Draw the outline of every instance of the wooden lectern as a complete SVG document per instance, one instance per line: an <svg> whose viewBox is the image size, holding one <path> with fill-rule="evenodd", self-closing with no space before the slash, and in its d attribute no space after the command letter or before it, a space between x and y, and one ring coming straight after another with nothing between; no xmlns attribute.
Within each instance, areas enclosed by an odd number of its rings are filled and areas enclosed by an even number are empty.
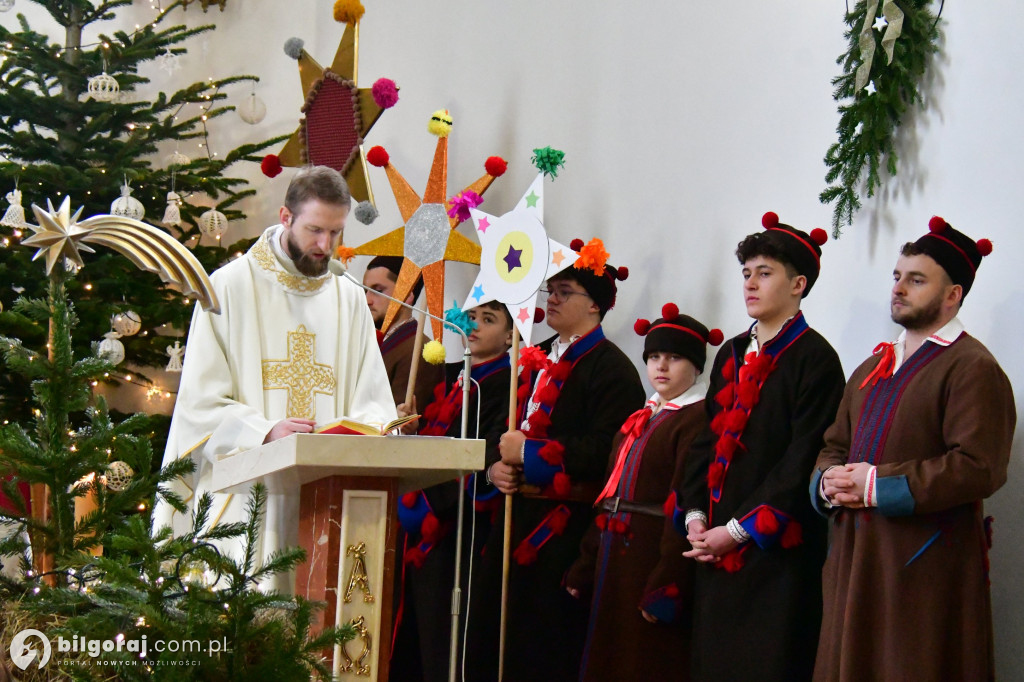
<svg viewBox="0 0 1024 682"><path fill-rule="evenodd" d="M220 460L214 466L213 479L216 492L247 494L251 484L261 480L271 493L300 494L299 538L308 560L296 569L295 595L328 603L319 623L321 627L352 622L360 635L344 647L335 647L332 664L335 678L386 680L390 654L398 504L400 495L452 479L484 467L485 441L435 437L296 434Z"/></svg>

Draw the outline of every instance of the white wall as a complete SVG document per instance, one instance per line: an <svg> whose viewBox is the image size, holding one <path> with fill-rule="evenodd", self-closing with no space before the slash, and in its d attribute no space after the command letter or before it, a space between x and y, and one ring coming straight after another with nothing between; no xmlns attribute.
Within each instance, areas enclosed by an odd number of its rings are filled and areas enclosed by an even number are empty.
<svg viewBox="0 0 1024 682"><path fill-rule="evenodd" d="M760 215L770 209L798 228L829 227L831 211L816 200L824 185L822 156L835 136L837 117L830 79L838 73L834 60L845 49L842 1L774 3L752 0L723 3L653 0L640 3L469 0L364 0L359 77L364 88L383 75L399 83L401 98L369 134L367 145L385 145L395 166L419 192L425 184L435 140L424 128L432 110L448 107L456 123L450 139L449 196L479 176L485 157L499 153L511 166L488 194L483 209L500 214L510 209L534 176L529 150L547 144L566 151L565 172L546 188L547 228L564 243L575 237L601 236L617 265L627 265L632 273L605 325L609 336L637 359L642 345L631 329L635 317L655 317L665 300L732 335L747 325L733 248L745 234L760 229ZM807 319L837 347L848 374L880 340L895 338L886 303L898 246L922 234L934 213L976 238L989 237L996 249L985 261L960 317L1000 360L1016 388L1024 385L1024 361L1014 349L1024 331L1014 256L1024 251L1013 182L1022 176L1024 151L1018 128L1024 99L1016 75L1024 59L1024 16L1009 2L947 3L944 12L945 43L927 87L928 109L905 124L900 175L858 215L841 240L825 245L821 278L805 306ZM213 149L225 151L238 141L289 132L296 127L301 99L297 70L280 48L291 35L302 37L314 58L328 65L342 32L331 18L331 0L228 0L228 10L205 15L220 26L209 39L206 60L197 48L172 80L250 72L264 78L257 91L271 110L263 124L252 128L232 117L213 126ZM997 517L991 570L999 678L1024 680L1024 584L1014 576L1024 553L1018 510L1024 506L1021 436L1017 436L1007 485L990 500L987 512ZM370 170L381 218L370 228L351 221L345 241L355 246L401 224L384 172ZM270 182L250 168L262 196L248 204L250 234L273 221L289 172ZM450 265L448 299L464 299L474 268ZM129 25L152 16L148 7L135 6ZM196 5L183 16L192 25L204 18Z"/></svg>

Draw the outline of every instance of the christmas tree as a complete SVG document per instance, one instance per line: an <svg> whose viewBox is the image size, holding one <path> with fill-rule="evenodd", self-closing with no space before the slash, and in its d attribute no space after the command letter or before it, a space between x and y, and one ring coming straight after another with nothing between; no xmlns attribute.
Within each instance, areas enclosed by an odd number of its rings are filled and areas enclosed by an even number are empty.
<svg viewBox="0 0 1024 682"><path fill-rule="evenodd" d="M225 87L257 80L252 74L190 83L171 93L160 92L151 102L135 96L138 89L150 81L140 74L140 66L159 60L173 60L186 53L185 42L215 29L211 26L166 25L182 13L180 1L155 11L155 19L133 31L101 32L131 0L32 0L47 12L65 37L59 43L32 29L23 15L18 15L19 31L0 26L0 195L10 190L10 199L19 199L31 219L30 205L45 205L46 198L67 194L83 205L85 215L110 213L115 199L124 210L143 208L148 223L157 223L168 207L168 192L172 190L183 200L173 204L180 214L180 226L172 215L167 230L190 248L209 272L248 244L199 246L201 217L212 202L228 221L243 218L237 202L256 191L228 173L237 161L260 161L266 148L286 139L282 137L242 145L221 156L209 151L207 122L235 110L226 103ZM128 261L106 252L87 259L88 275L65 283L76 304L79 326L73 350L81 356L111 329L111 316L131 309L144 322L140 333L119 339L135 366L154 367L166 365L168 340L155 330L170 328L184 334L192 310L186 298L160 286L155 278L141 277ZM0 280L10 285L0 290L0 334L20 339L27 346L42 351L47 339L47 327L11 308L18 295L42 299L47 285L29 251L17 247L26 230L11 205L0 227ZM31 419L29 386L13 379L0 362L0 422ZM205 154L191 160L177 153L176 143L201 144ZM83 35L100 30L97 40L83 44ZM128 372L111 373L99 380L124 379ZM131 197L119 199L126 184L131 188ZM176 155L160 156L173 147Z"/></svg>

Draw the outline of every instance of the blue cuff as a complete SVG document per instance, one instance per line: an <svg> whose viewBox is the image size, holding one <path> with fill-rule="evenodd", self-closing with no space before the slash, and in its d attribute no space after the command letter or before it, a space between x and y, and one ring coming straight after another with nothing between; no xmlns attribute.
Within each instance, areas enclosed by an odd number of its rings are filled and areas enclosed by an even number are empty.
<svg viewBox="0 0 1024 682"><path fill-rule="evenodd" d="M466 486L466 494L471 498L478 502L486 501L492 499L501 494L499 490L493 485L486 483L486 480L481 480L476 472L467 477ZM475 489L475 498L474 495L474 487Z"/></svg>
<svg viewBox="0 0 1024 682"><path fill-rule="evenodd" d="M768 549L778 543L783 531L790 521L789 517L767 505L759 505L743 518L738 520L739 524L750 536L753 541L762 549ZM775 518L775 529L773 533L762 532L757 529L757 515L763 511Z"/></svg>
<svg viewBox="0 0 1024 682"><path fill-rule="evenodd" d="M904 516L913 514L916 504L909 487L906 476L892 476L882 477L876 477L877 507L882 516Z"/></svg>
<svg viewBox="0 0 1024 682"><path fill-rule="evenodd" d="M643 610L663 623L670 624L674 623L676 619L679 604L677 599L666 596L656 600L644 606Z"/></svg>
<svg viewBox="0 0 1024 682"><path fill-rule="evenodd" d="M398 516L400 524L407 533L418 533L425 517L430 510L426 497L422 491L417 491L417 495L416 504L411 508L407 507L400 497L398 504Z"/></svg>
<svg viewBox="0 0 1024 682"><path fill-rule="evenodd" d="M821 480L825 471L815 469L813 473L809 489L810 499L812 507L818 514L827 518L834 509L824 506L824 501L820 495L821 485Z"/></svg>
<svg viewBox="0 0 1024 682"><path fill-rule="evenodd" d="M563 466L550 464L539 455L540 449L552 441L545 439L536 439L528 438L525 442L523 470L524 483L544 487L551 484L555 475L564 471Z"/></svg>

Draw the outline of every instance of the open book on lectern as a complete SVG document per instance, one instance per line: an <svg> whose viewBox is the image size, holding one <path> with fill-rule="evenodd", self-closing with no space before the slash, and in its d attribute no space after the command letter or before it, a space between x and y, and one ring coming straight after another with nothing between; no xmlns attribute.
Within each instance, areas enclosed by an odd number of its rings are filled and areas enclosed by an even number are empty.
<svg viewBox="0 0 1024 682"><path fill-rule="evenodd" d="M374 424L365 424L346 417L337 420L324 425L317 426L313 432L317 434L368 435L383 436L417 419L421 415L416 414L398 418L382 425Z"/></svg>

